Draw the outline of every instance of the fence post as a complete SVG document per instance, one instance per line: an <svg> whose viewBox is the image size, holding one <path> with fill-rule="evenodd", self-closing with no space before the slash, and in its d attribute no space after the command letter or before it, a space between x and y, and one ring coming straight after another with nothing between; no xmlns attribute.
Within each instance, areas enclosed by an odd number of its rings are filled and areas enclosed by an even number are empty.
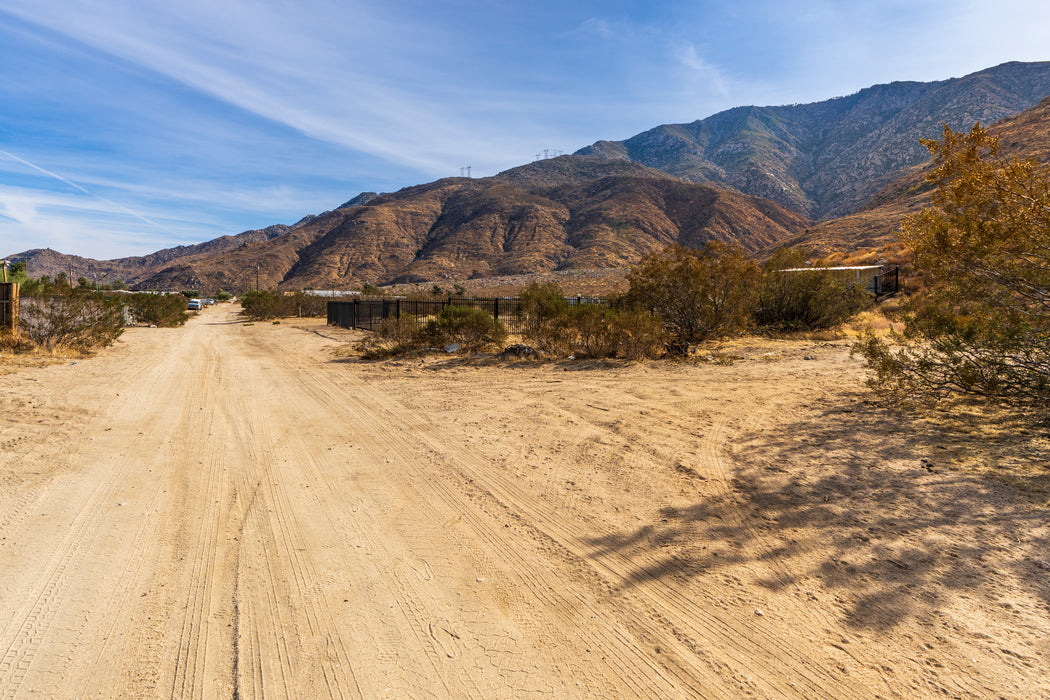
<svg viewBox="0 0 1050 700"><path fill-rule="evenodd" d="M499 299L498 297L493 300L493 316L494 320L499 320Z"/></svg>
<svg viewBox="0 0 1050 700"><path fill-rule="evenodd" d="M395 308L395 319L399 320L401 313L401 300L397 298Z"/></svg>
<svg viewBox="0 0 1050 700"><path fill-rule="evenodd" d="M353 301L352 311L352 315L351 328L356 330L358 327L357 323L358 319L359 299L355 298Z"/></svg>
<svg viewBox="0 0 1050 700"><path fill-rule="evenodd" d="M18 326L19 283L9 282L0 284L0 327L6 328L17 334Z"/></svg>

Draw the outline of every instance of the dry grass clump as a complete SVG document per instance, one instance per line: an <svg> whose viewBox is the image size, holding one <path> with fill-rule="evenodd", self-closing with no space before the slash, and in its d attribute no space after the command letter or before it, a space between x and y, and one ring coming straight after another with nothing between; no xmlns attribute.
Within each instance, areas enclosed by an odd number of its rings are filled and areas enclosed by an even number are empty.
<svg viewBox="0 0 1050 700"><path fill-rule="evenodd" d="M0 374L5 374L29 367L40 367L65 362L71 359L79 359L93 355L91 351L79 348L62 345L57 345L49 348L33 342L22 335L13 333L9 331L0 331Z"/></svg>

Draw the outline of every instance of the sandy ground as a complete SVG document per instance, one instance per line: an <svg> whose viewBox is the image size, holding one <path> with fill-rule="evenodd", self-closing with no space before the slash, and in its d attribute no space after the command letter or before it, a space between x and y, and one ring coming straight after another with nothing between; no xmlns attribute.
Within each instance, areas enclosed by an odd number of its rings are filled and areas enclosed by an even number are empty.
<svg viewBox="0 0 1050 700"><path fill-rule="evenodd" d="M740 342L704 363L572 364L496 363L443 357L370 364L346 354L353 333L310 321L244 325L222 307L208 310L181 329L129 329L116 346L92 358L11 371L0 383L0 697L114 698L542 697L663 698L1050 698L1050 529L1047 506L981 471L1047 469L1045 436L1021 426L988 433L977 423L955 429L886 411L862 389L862 369L843 342Z"/></svg>

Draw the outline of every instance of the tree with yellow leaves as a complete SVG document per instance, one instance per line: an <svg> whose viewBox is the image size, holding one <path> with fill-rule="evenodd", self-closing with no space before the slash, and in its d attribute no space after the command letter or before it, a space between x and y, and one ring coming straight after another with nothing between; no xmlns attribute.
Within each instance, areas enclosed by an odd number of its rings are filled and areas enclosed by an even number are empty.
<svg viewBox="0 0 1050 700"><path fill-rule="evenodd" d="M1050 406L1050 168L1036 161L1004 157L997 137L978 124L968 133L958 133L945 126L942 139L922 141L934 156L934 168L925 179L936 186L931 207L903 220L900 236L915 252L916 266L927 278L928 290L904 304L904 331L893 338L899 348L869 334L856 347L874 372L873 385L888 391L940 395L960 392L1007 400L1031 400Z"/></svg>

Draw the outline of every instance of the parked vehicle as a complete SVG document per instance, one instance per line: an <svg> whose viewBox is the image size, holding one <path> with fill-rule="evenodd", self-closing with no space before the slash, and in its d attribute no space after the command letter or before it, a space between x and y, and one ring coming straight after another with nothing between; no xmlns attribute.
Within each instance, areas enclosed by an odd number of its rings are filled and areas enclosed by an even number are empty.
<svg viewBox="0 0 1050 700"><path fill-rule="evenodd" d="M202 302L198 299L190 299L188 302L188 310L201 311L203 307Z"/></svg>

